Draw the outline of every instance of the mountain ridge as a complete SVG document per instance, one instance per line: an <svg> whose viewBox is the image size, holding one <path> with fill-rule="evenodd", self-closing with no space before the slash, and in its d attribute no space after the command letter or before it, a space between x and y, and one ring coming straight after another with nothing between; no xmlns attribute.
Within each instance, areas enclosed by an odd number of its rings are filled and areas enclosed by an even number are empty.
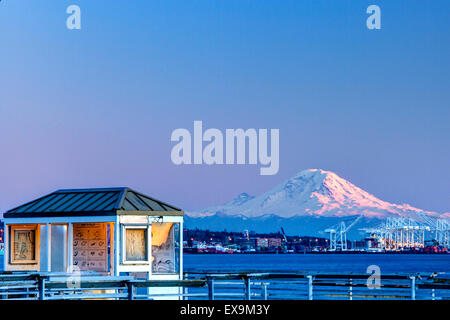
<svg viewBox="0 0 450 320"><path fill-rule="evenodd" d="M333 172L320 169L309 169L302 171L266 192L258 196L252 196L244 192L240 194L234 199L224 204L210 207L199 211L187 212L187 215L193 218L198 218L222 214L235 217L239 215L249 218L261 217L267 215L273 215L285 218L301 216L344 217L363 214L365 217L382 219L390 216L411 217L420 220L423 215L437 217L442 216L436 212L422 210L407 204L396 204L384 201L356 186Z"/></svg>

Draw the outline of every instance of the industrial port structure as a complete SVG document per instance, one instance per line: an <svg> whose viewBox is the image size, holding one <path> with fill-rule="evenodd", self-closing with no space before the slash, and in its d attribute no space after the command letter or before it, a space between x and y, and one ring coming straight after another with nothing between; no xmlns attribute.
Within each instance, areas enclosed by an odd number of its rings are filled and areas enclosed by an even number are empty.
<svg viewBox="0 0 450 320"><path fill-rule="evenodd" d="M421 249L425 248L427 241L446 248L450 248L450 220L442 218L434 218L429 216L424 213L420 213L416 219L404 216L398 217L387 217L379 226L371 228L363 228L359 229L369 234L367 250L372 251L392 251ZM345 222L342 222L325 230L329 235L330 244L329 251L347 251L347 233L351 228L357 224L364 215L362 214L357 217L350 225L346 226Z"/></svg>
<svg viewBox="0 0 450 320"><path fill-rule="evenodd" d="M450 222L445 219L435 219L425 222L418 222L410 218L404 218L387 218L385 222L378 227L363 229L367 232L376 240L377 248L384 250L396 250L420 248L424 248L427 238L438 245L445 247L450 247Z"/></svg>

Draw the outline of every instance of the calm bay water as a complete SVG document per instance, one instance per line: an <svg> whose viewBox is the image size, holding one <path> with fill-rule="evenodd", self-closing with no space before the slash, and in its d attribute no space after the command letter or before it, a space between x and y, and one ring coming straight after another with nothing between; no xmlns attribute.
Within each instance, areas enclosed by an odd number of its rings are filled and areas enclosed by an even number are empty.
<svg viewBox="0 0 450 320"><path fill-rule="evenodd" d="M332 273L348 272L361 273L365 273L368 265L378 265L383 273L445 272L450 274L450 254L444 255L423 255L401 254L185 254L183 258L185 271L219 271L224 272L260 270L265 271L327 272ZM3 256L0 256L0 270L3 270Z"/></svg>
<svg viewBox="0 0 450 320"><path fill-rule="evenodd" d="M442 255L423 255L401 254L186 254L183 258L186 271L192 270L201 271L222 271L227 272L252 270L271 271L321 272L334 273L348 272L361 273L366 273L366 270L369 265L378 265L383 273L392 273L443 272L450 273L450 254Z"/></svg>

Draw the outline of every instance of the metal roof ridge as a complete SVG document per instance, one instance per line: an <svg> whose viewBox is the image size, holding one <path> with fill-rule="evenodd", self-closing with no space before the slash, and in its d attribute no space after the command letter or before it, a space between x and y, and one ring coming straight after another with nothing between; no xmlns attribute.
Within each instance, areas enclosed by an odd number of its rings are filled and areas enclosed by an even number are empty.
<svg viewBox="0 0 450 320"><path fill-rule="evenodd" d="M121 210L123 206L123 204L125 200L127 192L132 189L125 187L121 190L121 192L119 196L117 202L115 206L115 210Z"/></svg>
<svg viewBox="0 0 450 320"><path fill-rule="evenodd" d="M160 205L162 204L168 207L175 209L177 211L182 211L181 209L172 205L171 205L159 200L144 194L136 191L132 189L128 188L129 190L130 191L135 193L139 195L152 200L156 202Z"/></svg>
<svg viewBox="0 0 450 320"><path fill-rule="evenodd" d="M63 189L59 189L53 192L54 193L61 193L80 192L93 192L112 191L123 191L124 189L128 189L128 187L101 187L97 188L81 188Z"/></svg>

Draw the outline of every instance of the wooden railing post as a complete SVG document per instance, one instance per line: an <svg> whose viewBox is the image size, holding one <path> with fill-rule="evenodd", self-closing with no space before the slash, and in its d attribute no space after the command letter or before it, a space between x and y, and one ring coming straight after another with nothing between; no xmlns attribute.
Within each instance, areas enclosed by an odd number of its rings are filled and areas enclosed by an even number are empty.
<svg viewBox="0 0 450 320"><path fill-rule="evenodd" d="M209 277L207 281L208 289L208 299L210 300L214 300L214 280L210 278Z"/></svg>
<svg viewBox="0 0 450 320"><path fill-rule="evenodd" d="M311 275L309 275L307 276L308 280L308 300L313 300L313 276Z"/></svg>
<svg viewBox="0 0 450 320"><path fill-rule="evenodd" d="M249 277L245 277L244 280L244 300L251 300L251 283Z"/></svg>
<svg viewBox="0 0 450 320"><path fill-rule="evenodd" d="M127 284L128 296L128 300L134 300L134 287L132 282L131 281L127 281L126 284Z"/></svg>
<svg viewBox="0 0 450 320"><path fill-rule="evenodd" d="M410 277L411 281L411 300L415 300L416 298L416 287L415 289L416 277L414 276L412 276Z"/></svg>
<svg viewBox="0 0 450 320"><path fill-rule="evenodd" d="M45 300L45 283L46 281L45 277L41 276L39 276L38 281L38 289L39 295L38 299L41 300Z"/></svg>

